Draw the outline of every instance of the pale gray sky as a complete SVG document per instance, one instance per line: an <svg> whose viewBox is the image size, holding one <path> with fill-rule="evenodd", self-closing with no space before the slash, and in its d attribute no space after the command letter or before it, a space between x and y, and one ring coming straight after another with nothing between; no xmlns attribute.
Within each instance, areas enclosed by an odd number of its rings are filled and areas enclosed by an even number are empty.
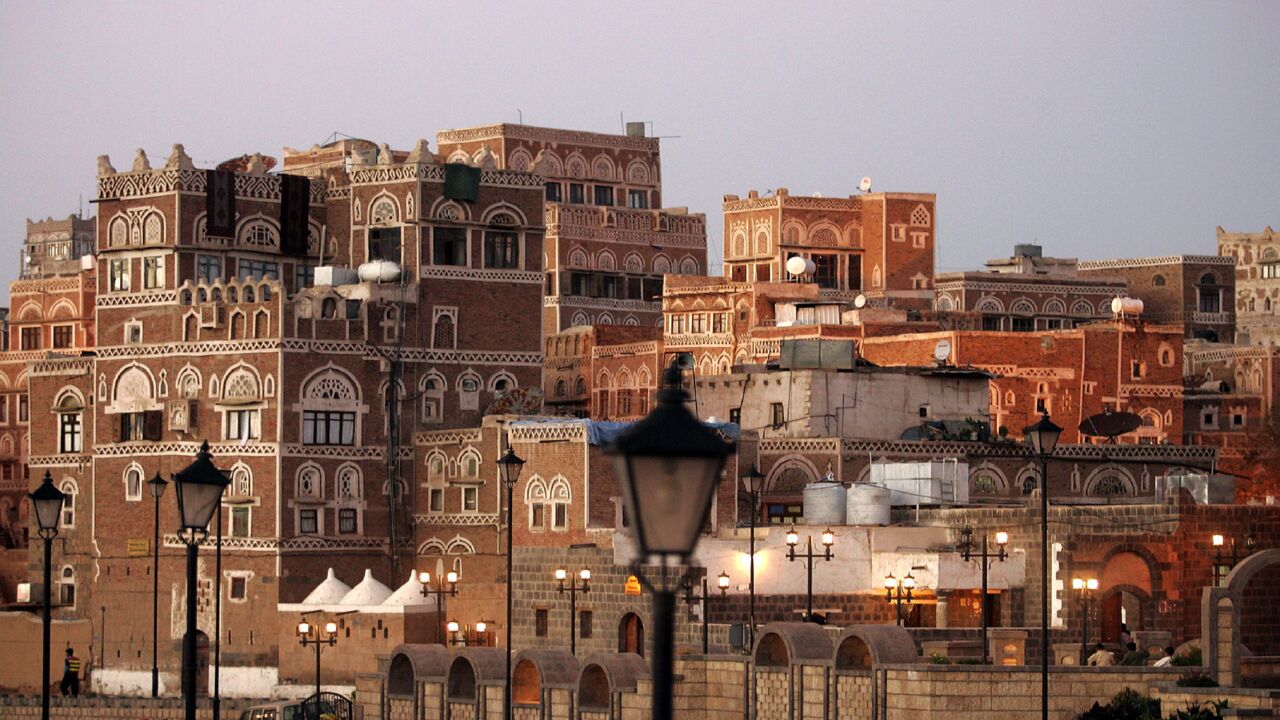
<svg viewBox="0 0 1280 720"><path fill-rule="evenodd" d="M1214 251L1214 227L1253 231L1280 221L1280 2L1087 2L1005 3L633 2L220 2L0 3L0 123L7 145L0 178L0 283L15 277L25 217L65 216L94 195L95 156L108 152L117 167L128 167L139 145L158 163L178 141L202 166L254 150L278 156L281 146L308 147L336 130L405 148L440 129L516 119L519 108L528 124L619 132L621 119L650 120L663 141L665 200L708 215L710 247L719 262L721 195L786 186L794 193L850 194L863 174L873 176L876 190L937 192L941 269L960 269L1009 253L1012 243L1039 240L1050 254L1087 258Z"/></svg>

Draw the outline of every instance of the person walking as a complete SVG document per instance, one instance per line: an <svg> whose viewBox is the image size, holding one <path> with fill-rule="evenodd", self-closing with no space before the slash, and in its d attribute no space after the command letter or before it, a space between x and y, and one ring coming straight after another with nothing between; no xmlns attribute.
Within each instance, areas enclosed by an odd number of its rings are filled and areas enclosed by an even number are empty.
<svg viewBox="0 0 1280 720"><path fill-rule="evenodd" d="M1097 643L1095 647L1095 652L1088 658L1087 662L1088 666L1105 667L1115 665L1115 655L1110 651L1106 649L1102 643Z"/></svg>
<svg viewBox="0 0 1280 720"><path fill-rule="evenodd" d="M78 697L80 684L79 674L82 666L82 661L74 653L73 649L69 647L66 650L66 656L64 662L64 673L60 685L61 694L65 696L69 694L73 697Z"/></svg>

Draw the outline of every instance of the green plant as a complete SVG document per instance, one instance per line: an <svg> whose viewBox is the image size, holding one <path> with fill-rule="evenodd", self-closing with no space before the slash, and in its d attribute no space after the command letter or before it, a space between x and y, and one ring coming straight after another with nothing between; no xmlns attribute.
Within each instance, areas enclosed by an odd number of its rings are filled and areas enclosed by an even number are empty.
<svg viewBox="0 0 1280 720"><path fill-rule="evenodd" d="M1107 705L1100 705L1095 702L1092 708L1078 716L1078 720L1162 720L1160 708L1160 701L1140 694L1129 687L1115 695Z"/></svg>
<svg viewBox="0 0 1280 720"><path fill-rule="evenodd" d="M947 665L951 664L951 660L947 657L936 651L930 654L930 664Z"/></svg>
<svg viewBox="0 0 1280 720"><path fill-rule="evenodd" d="M1200 671L1193 671L1182 674L1176 682L1177 685L1183 687L1218 687L1219 683L1208 674Z"/></svg>
<svg viewBox="0 0 1280 720"><path fill-rule="evenodd" d="M1198 667L1203 665L1203 659L1202 650L1198 647L1193 647L1184 655L1174 655L1171 665L1183 667Z"/></svg>
<svg viewBox="0 0 1280 720"><path fill-rule="evenodd" d="M1176 710L1168 716L1167 720L1219 720L1222 716L1222 710L1230 706L1227 700L1221 700L1202 704L1189 702L1185 709Z"/></svg>

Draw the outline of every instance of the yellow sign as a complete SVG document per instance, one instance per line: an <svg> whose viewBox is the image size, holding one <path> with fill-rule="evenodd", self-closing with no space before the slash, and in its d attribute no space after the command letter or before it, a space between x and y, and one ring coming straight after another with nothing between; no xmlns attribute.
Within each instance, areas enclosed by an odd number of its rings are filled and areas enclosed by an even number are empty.
<svg viewBox="0 0 1280 720"><path fill-rule="evenodd" d="M641 595L642 591L641 584L637 576L632 575L627 578L624 590L624 595Z"/></svg>
<svg viewBox="0 0 1280 720"><path fill-rule="evenodd" d="M150 556L150 541L146 539L129 539L127 542L127 554L131 557Z"/></svg>

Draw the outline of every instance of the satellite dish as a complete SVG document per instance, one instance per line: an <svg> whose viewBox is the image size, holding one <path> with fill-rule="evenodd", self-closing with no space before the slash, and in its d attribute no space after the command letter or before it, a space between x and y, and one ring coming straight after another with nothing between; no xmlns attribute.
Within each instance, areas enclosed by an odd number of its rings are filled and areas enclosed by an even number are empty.
<svg viewBox="0 0 1280 720"><path fill-rule="evenodd" d="M859 189L863 192L870 192L872 185L872 178L869 176L863 176L859 184Z"/></svg>
<svg viewBox="0 0 1280 720"><path fill-rule="evenodd" d="M945 363L951 354L952 346L948 340L942 339L937 342L934 349L934 357L937 362L941 363Z"/></svg>
<svg viewBox="0 0 1280 720"><path fill-rule="evenodd" d="M786 260L785 268L790 275L797 276L804 274L807 268L807 262L802 256L795 256Z"/></svg>
<svg viewBox="0 0 1280 720"><path fill-rule="evenodd" d="M816 270L816 264L813 260L809 259L805 259L805 272L808 274L813 274Z"/></svg>
<svg viewBox="0 0 1280 720"><path fill-rule="evenodd" d="M1137 430L1142 424L1142 418L1134 413L1126 412L1112 412L1108 411L1090 416L1082 421L1078 427L1081 433L1089 436L1113 438Z"/></svg>
<svg viewBox="0 0 1280 720"><path fill-rule="evenodd" d="M855 307L860 309L866 306L867 302L866 296L860 293L854 298L853 302Z"/></svg>

